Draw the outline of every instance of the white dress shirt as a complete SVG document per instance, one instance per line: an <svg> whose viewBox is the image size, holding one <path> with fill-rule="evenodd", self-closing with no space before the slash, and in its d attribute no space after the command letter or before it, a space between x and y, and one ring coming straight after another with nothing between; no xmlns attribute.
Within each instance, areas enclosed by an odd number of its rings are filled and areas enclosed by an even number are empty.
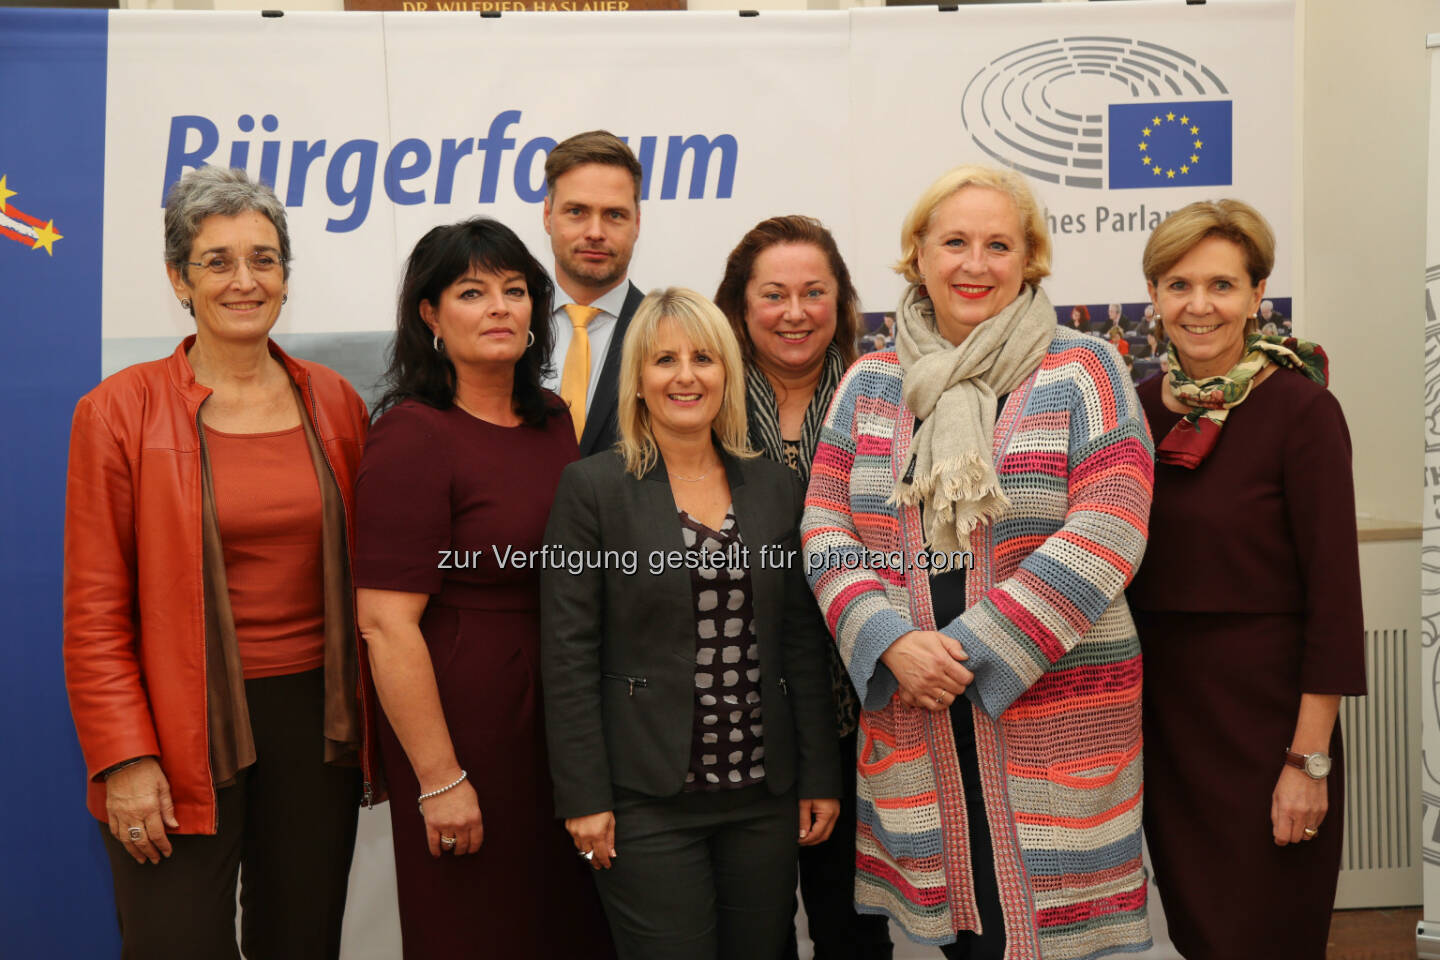
<svg viewBox="0 0 1440 960"><path fill-rule="evenodd" d="M586 402L586 411L592 409L597 381L604 364L612 336L629 291L628 277L623 279L612 289L589 304L601 310L586 327L590 343L590 366ZM542 382L543 387L558 393L568 351L574 335L573 324L563 307L576 301L556 283L553 295L554 301L551 322L554 331L553 374Z"/></svg>

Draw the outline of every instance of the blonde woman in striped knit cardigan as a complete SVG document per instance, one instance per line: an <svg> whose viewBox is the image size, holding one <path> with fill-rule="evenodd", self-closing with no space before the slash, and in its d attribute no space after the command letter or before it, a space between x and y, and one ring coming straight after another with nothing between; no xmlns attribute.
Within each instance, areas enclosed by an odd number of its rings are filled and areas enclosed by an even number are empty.
<svg viewBox="0 0 1440 960"><path fill-rule="evenodd" d="M1143 553L1153 477L1152 446L1127 372L1112 345L1056 325L1055 312L1037 282L1049 273L1050 241L1043 217L1024 180L1010 171L962 166L930 185L904 221L899 270L910 282L897 311L896 350L865 355L844 377L821 433L802 527L810 580L861 700L856 900L860 911L890 915L914 940L936 944L950 960L1073 960L1147 948L1150 942L1141 851L1140 654L1123 591Z"/></svg>

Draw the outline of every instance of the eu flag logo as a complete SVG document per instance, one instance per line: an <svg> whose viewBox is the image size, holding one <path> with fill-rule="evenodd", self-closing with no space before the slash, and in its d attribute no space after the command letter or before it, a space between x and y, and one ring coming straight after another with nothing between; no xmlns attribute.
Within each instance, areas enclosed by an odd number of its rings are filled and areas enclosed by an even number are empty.
<svg viewBox="0 0 1440 960"><path fill-rule="evenodd" d="M1109 107L1108 152L1109 185L1110 189L1226 185L1232 182L1233 101L1217 100L1161 103L1133 103L1113 104Z"/></svg>

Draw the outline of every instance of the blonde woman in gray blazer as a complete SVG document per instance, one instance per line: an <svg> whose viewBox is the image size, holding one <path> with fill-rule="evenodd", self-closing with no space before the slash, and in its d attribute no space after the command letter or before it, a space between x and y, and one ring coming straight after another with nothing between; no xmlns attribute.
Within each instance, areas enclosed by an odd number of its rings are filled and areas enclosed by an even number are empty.
<svg viewBox="0 0 1440 960"><path fill-rule="evenodd" d="M804 493L787 467L754 456L746 444L743 367L737 343L722 313L698 293L673 287L646 297L625 336L620 382L620 445L566 468L549 518L542 578L542 660L547 732L557 805L580 855L591 861L618 951L625 960L750 960L778 956L790 930L797 845L825 842L838 812L838 774L832 698L823 647L828 638L804 581L797 533Z"/></svg>

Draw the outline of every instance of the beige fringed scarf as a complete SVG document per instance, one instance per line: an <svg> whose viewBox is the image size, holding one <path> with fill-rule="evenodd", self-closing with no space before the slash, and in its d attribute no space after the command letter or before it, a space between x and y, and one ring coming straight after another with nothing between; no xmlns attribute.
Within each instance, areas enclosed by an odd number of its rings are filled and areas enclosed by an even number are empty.
<svg viewBox="0 0 1440 960"><path fill-rule="evenodd" d="M1040 365L1058 328L1056 314L1044 291L1027 283L1009 306L974 329L959 347L938 333L931 300L914 284L904 292L897 310L896 349L904 373L903 400L921 424L912 441L909 465L894 489L893 503L923 507L926 545L934 551L969 550L971 530L979 523L995 520L1009 504L1000 486L993 464L992 445L998 396L1010 393Z"/></svg>

